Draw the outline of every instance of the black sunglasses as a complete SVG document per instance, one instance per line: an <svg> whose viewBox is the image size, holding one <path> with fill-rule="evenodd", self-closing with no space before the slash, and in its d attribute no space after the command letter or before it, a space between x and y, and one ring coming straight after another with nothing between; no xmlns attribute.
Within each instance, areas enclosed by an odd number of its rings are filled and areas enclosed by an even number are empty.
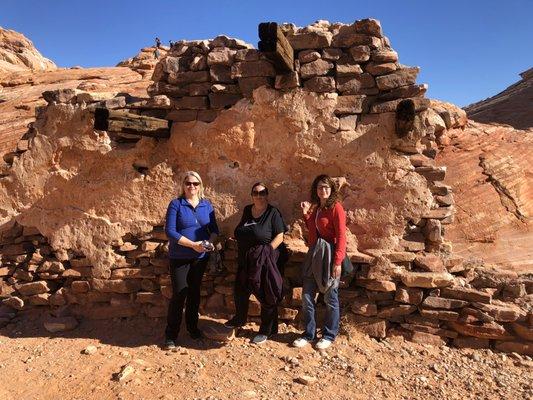
<svg viewBox="0 0 533 400"><path fill-rule="evenodd" d="M268 189L263 189L259 191L255 190L252 190L251 195L254 196L267 196L268 194Z"/></svg>
<svg viewBox="0 0 533 400"><path fill-rule="evenodd" d="M184 182L185 186L194 186L196 187L200 185L200 182L194 182L186 181L188 182Z"/></svg>

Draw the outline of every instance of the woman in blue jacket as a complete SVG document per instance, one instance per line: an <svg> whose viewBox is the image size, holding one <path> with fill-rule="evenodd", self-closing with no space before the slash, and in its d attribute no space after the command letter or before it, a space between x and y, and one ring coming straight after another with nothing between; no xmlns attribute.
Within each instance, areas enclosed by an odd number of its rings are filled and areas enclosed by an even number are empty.
<svg viewBox="0 0 533 400"><path fill-rule="evenodd" d="M165 348L170 349L176 346L176 341L181 323L183 311L185 303L185 317L187 330L192 338L197 339L204 336L198 327L198 313L200 301L200 287L209 256L210 245L219 232L215 217L214 209L209 201L204 198L204 188L200 175L192 170L185 173L182 183L181 195L170 202L167 210L165 227L169 242L170 274L173 290L173 294L168 307Z"/></svg>

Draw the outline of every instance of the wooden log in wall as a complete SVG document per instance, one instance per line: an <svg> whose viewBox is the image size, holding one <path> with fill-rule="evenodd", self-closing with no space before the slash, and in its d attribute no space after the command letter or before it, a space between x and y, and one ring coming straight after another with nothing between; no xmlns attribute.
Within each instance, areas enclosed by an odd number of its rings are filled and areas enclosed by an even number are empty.
<svg viewBox="0 0 533 400"><path fill-rule="evenodd" d="M112 110L105 108L96 108L95 113L94 129L101 130L110 132L123 133L156 138L166 138L170 137L170 128L171 122L165 119L161 119L157 118L137 115L123 110Z"/></svg>
<svg viewBox="0 0 533 400"><path fill-rule="evenodd" d="M259 23L258 31L260 40L258 44L258 49L266 55L274 64L277 71L284 73L294 71L294 50L288 41L285 37L277 23L273 22Z"/></svg>

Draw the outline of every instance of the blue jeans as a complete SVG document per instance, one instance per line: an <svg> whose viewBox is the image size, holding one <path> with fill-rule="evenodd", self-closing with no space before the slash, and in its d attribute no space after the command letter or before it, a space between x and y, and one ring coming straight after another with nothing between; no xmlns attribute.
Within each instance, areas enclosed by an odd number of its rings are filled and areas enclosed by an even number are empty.
<svg viewBox="0 0 533 400"><path fill-rule="evenodd" d="M304 320L305 330L303 337L309 341L315 340L316 336L315 305L315 298L317 287L314 277L307 278L305 276L303 281L302 308L302 312ZM340 309L338 295L338 288L339 284L338 280L324 293L324 300L326 304L326 314L325 323L322 332L323 338L334 342L339 330L340 314Z"/></svg>

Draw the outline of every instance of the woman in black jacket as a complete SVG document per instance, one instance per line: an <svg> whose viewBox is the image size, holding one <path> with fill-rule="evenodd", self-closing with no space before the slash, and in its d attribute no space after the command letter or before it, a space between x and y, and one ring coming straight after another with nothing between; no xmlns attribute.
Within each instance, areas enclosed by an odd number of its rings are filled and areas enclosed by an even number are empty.
<svg viewBox="0 0 533 400"><path fill-rule="evenodd" d="M251 192L252 203L244 208L242 217L234 232L238 247L238 266L237 277L235 281L234 296L236 311L235 316L225 323L226 327L237 328L243 326L247 321L249 298L252 290L261 303L261 322L259 333L252 339L252 343L259 344L265 342L270 335L278 333L278 304L281 299L282 268L287 258L287 253L283 241L286 228L279 210L268 203L268 190L265 184L258 182L253 185ZM265 291L265 282L267 287Z"/></svg>

